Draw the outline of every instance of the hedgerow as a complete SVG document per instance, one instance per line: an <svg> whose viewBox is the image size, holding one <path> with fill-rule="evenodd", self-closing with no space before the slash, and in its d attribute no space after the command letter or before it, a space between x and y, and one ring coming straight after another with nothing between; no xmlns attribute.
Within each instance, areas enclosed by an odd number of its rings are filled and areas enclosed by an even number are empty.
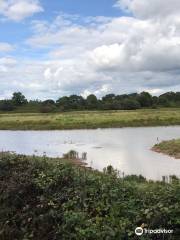
<svg viewBox="0 0 180 240"><path fill-rule="evenodd" d="M7 154L0 154L0 239L5 240L82 240L96 240L101 239L109 240L138 239L134 233L135 228L142 225L150 229L164 228L174 230L174 235L145 235L140 239L178 239L180 226L180 185L179 180L175 178L171 184L159 182L146 181L143 177L133 176L124 177L123 179L116 176L116 172L112 169L102 173L73 165L60 160L53 161L53 159Z"/></svg>

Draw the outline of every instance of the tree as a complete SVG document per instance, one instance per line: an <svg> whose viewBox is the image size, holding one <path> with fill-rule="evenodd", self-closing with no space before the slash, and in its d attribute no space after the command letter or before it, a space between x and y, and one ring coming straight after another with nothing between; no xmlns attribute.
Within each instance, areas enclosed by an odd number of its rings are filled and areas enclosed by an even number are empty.
<svg viewBox="0 0 180 240"><path fill-rule="evenodd" d="M158 104L164 107L169 107L170 106L170 102L168 100L165 96L160 96L159 99L158 103L160 103Z"/></svg>
<svg viewBox="0 0 180 240"><path fill-rule="evenodd" d="M56 110L56 106L54 100L49 99L44 101L43 101L40 107L40 112L45 113L54 112Z"/></svg>
<svg viewBox="0 0 180 240"><path fill-rule="evenodd" d="M114 101L116 96L114 95L116 94L108 94L103 97L102 98L103 103L105 101L111 102Z"/></svg>
<svg viewBox="0 0 180 240"><path fill-rule="evenodd" d="M44 105L55 105L55 101L51 99L49 99L44 101L41 103Z"/></svg>
<svg viewBox="0 0 180 240"><path fill-rule="evenodd" d="M51 104L44 105L42 104L40 108L40 112L43 113L47 113L54 112L56 109L57 108L53 105L49 105Z"/></svg>
<svg viewBox="0 0 180 240"><path fill-rule="evenodd" d="M175 101L176 97L176 93L172 92L169 92L165 93L159 96L159 98L163 98L167 99L168 102L172 102Z"/></svg>
<svg viewBox="0 0 180 240"><path fill-rule="evenodd" d="M88 96L86 100L87 105L88 109L97 109L98 107L98 101L96 96L92 94Z"/></svg>
<svg viewBox="0 0 180 240"><path fill-rule="evenodd" d="M140 94L138 98L138 100L141 105L141 107L148 107L152 106L152 102L153 103L151 94L150 94L147 92L144 92L140 93Z"/></svg>
<svg viewBox="0 0 180 240"><path fill-rule="evenodd" d="M73 109L78 110L79 108L79 110L84 108L85 106L85 101L83 97L81 96L75 95L71 95L69 98L69 102L71 109Z"/></svg>
<svg viewBox="0 0 180 240"><path fill-rule="evenodd" d="M61 111L66 111L70 109L70 106L69 97L65 96L60 98L56 101L56 105L59 107Z"/></svg>
<svg viewBox="0 0 180 240"><path fill-rule="evenodd" d="M140 108L141 107L139 102L132 98L133 99L128 98L130 99L124 99L122 102L122 109L127 110L135 110Z"/></svg>
<svg viewBox="0 0 180 240"><path fill-rule="evenodd" d="M176 102L180 102L180 92L176 92L175 99Z"/></svg>
<svg viewBox="0 0 180 240"><path fill-rule="evenodd" d="M12 101L15 106L20 106L27 103L28 102L24 95L20 92L14 92L13 94Z"/></svg>

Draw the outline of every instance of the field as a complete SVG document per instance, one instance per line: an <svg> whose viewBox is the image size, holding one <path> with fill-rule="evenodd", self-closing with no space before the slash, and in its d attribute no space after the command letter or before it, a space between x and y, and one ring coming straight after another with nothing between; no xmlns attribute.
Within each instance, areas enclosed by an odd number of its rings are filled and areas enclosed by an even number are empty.
<svg viewBox="0 0 180 240"><path fill-rule="evenodd" d="M122 127L128 127L151 126L157 126L180 125L180 109L143 109L145 110L127 111L91 111L56 113L45 114L39 113L0 113L0 129L3 130L45 130L68 129L90 129L99 128Z"/></svg>
<svg viewBox="0 0 180 240"><path fill-rule="evenodd" d="M149 229L172 229L175 233L158 235L158 239L173 240L178 239L180 227L179 215L180 205L179 199L180 195L180 189L179 180L173 176L172 182L168 184L161 182L146 181L142 176L129 176L122 178L118 178L116 172L110 166L102 173L73 165L64 160L53 159L12 155L0 153L0 239L7 240L15 239L42 240L57 239L72 240L121 239L140 239L135 236L134 231L136 227L142 226ZM157 235L144 235L141 239L148 240L157 239Z"/></svg>
<svg viewBox="0 0 180 240"><path fill-rule="evenodd" d="M166 154L175 158L180 159L180 139L175 140L165 141L164 141L160 143L155 145L153 148L154 151Z"/></svg>

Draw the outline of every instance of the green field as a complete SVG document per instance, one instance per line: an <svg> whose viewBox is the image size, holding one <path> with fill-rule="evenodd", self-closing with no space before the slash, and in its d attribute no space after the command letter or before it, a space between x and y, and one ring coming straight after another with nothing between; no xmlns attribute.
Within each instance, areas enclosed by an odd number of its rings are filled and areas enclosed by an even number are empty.
<svg viewBox="0 0 180 240"><path fill-rule="evenodd" d="M110 166L102 173L73 165L59 159L53 160L53 159L12 155L0 153L0 239L5 240L19 239L26 240L48 240L52 239L75 240L88 240L107 239L111 240L140 239L135 236L134 231L136 227L142 226L149 229L170 229L174 230L174 234L162 234L157 236L151 234L142 236L141 239L147 240L158 239L177 240L180 233L180 221L179 217L180 205L179 199L180 195L180 189L179 180L174 176L171 183L147 181L141 176L127 176L123 178L118 178L116 172Z"/></svg>
<svg viewBox="0 0 180 240"><path fill-rule="evenodd" d="M153 148L154 151L166 154L175 158L180 159L180 139L175 140L175 139L168 141L164 141L160 143L155 145Z"/></svg>
<svg viewBox="0 0 180 240"><path fill-rule="evenodd" d="M157 126L180 125L180 109L146 109L148 110L124 111L91 111L56 113L45 114L39 113L14 113L0 114L0 130L45 130L68 129L89 129L100 128L123 127L128 127L151 126Z"/></svg>

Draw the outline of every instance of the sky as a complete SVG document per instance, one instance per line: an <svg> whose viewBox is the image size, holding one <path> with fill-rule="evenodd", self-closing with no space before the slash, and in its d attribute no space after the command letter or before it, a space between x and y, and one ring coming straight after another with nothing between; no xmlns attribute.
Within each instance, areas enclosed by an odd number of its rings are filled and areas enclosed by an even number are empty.
<svg viewBox="0 0 180 240"><path fill-rule="evenodd" d="M98 97L111 93L120 94L147 91L154 95L159 95L168 91L180 91L180 0L167 1L161 0L89 0L0 0L0 99L10 98L15 91L20 91L29 99L56 99L65 95L77 94L86 97L90 94L94 94Z"/></svg>

